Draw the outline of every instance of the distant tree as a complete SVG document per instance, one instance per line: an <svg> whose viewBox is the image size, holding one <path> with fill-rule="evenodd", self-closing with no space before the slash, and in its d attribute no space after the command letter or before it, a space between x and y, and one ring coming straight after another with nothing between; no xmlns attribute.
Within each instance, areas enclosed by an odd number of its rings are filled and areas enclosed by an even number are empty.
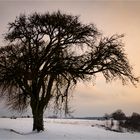
<svg viewBox="0 0 140 140"><path fill-rule="evenodd" d="M44 130L43 121L43 113L51 100L55 101L55 106L59 107L61 106L65 108L65 112L68 113L69 91L80 81L87 81L94 80L97 73L102 73L107 82L118 79L122 80L123 85L124 84L129 81L135 84L138 80L132 73L132 67L130 66L123 48L123 44L121 39L124 35L114 35L110 37L102 37L101 33L97 29L94 24L82 24L77 16L63 14L59 11L51 14L49 13L42 14L34 13L28 16L24 15L20 15L14 22L9 23L9 29L5 36L5 40L8 40L8 45L0 48L0 86L2 90L1 95L7 97L7 105L11 108L20 111L25 110L30 104L33 116L33 130L39 131Z"/></svg>
<svg viewBox="0 0 140 140"><path fill-rule="evenodd" d="M129 117L128 117L124 123L123 122L122 126L130 130L135 131L139 131L140 133L140 114L136 113L134 113Z"/></svg>
<svg viewBox="0 0 140 140"><path fill-rule="evenodd" d="M116 120L125 120L126 118L126 117L125 113L121 110L119 110L115 111L115 112L111 114L112 118Z"/></svg>
<svg viewBox="0 0 140 140"><path fill-rule="evenodd" d="M130 118L132 120L136 122L137 124L139 122L140 124L140 114L134 112Z"/></svg>

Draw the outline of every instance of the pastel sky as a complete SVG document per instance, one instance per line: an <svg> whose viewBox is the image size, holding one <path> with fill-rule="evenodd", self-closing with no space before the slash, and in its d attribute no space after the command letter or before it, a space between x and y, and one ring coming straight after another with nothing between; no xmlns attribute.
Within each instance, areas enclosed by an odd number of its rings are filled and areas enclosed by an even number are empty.
<svg viewBox="0 0 140 140"><path fill-rule="evenodd" d="M125 34L123 41L125 45L125 51L130 61L130 63L134 69L134 73L138 76L140 76L140 1L130 0L123 0L125 1L118 0L114 0L110 1L102 0L95 1L95 0L50 0L29 0L23 0L25 1L19 0L0 0L0 45L3 45L4 43L2 35L7 31L7 26L8 22L12 21L21 13L29 14L34 12L38 12L43 13L48 11L51 12L59 10L66 13L80 16L80 20L84 23L94 23L97 27L105 36L109 36L113 34ZM137 84L137 88L130 84L123 86L120 81L115 81L111 83L106 83L103 77L99 73L94 84L90 83L79 83L75 90L73 92L73 98L71 101L71 106L74 111L73 116L102 116L106 113L111 113L118 109L122 109L129 116L132 112L136 112L140 113L140 84ZM9 114L6 108L0 107L0 116L7 114Z"/></svg>

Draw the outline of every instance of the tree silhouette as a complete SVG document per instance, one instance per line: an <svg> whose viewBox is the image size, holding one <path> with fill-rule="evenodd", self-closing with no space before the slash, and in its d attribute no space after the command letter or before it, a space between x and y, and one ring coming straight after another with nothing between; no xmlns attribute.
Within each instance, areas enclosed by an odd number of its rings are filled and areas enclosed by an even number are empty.
<svg viewBox="0 0 140 140"><path fill-rule="evenodd" d="M121 120L125 120L126 118L126 117L125 113L121 110L120 109L116 111L111 114L111 116L113 119L121 121Z"/></svg>
<svg viewBox="0 0 140 140"><path fill-rule="evenodd" d="M140 114L133 112L131 116L127 118L125 122L123 123L123 127L126 127L129 131L129 129L133 131L137 131L140 132Z"/></svg>
<svg viewBox="0 0 140 140"><path fill-rule="evenodd" d="M95 79L97 73L102 73L107 82L117 79L122 80L123 84L129 81L134 84L139 80L132 74L132 67L130 66L123 48L123 44L121 39L124 35L114 35L110 37L102 37L101 33L97 29L94 24L82 24L77 16L62 14L59 10L58 12L41 14L37 13L34 13L28 16L22 15L16 18L14 22L9 23L9 29L5 36L5 40L8 40L8 45L0 48L0 86L2 90L1 95L7 97L7 105L11 108L20 111L25 110L30 104L33 116L33 130L39 131L44 130L43 121L43 113L50 101L54 100L57 107L63 106L65 108L65 112L68 113L68 103L70 90L80 81L89 81Z"/></svg>

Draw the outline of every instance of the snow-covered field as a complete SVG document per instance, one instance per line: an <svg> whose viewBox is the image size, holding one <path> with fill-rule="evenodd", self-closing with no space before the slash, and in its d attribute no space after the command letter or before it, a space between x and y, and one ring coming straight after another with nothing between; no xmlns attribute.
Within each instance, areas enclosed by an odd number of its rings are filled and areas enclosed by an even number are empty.
<svg viewBox="0 0 140 140"><path fill-rule="evenodd" d="M99 127L99 125L103 124L107 123L103 121L89 120L80 120L56 119L44 119L45 131L40 133L32 132L32 118L20 118L14 119L4 118L0 118L0 140L140 140L140 133L128 133L130 132L120 133L107 130L106 131L103 127Z"/></svg>

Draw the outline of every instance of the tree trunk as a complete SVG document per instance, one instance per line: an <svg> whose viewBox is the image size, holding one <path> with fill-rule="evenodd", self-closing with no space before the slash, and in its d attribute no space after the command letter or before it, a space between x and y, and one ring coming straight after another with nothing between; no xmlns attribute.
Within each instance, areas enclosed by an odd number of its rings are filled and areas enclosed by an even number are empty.
<svg viewBox="0 0 140 140"><path fill-rule="evenodd" d="M33 131L37 130L37 132L44 131L44 127L43 116L43 112L41 111L42 112L39 111L34 114L33 115Z"/></svg>
<svg viewBox="0 0 140 140"><path fill-rule="evenodd" d="M51 96L51 91L53 84L54 76L50 77L50 78L47 89L46 97L44 99L44 94L40 100L39 101L39 96L38 98L36 97L31 97L31 100L30 105L32 110L33 118L33 131L37 130L38 132L43 131L44 131L43 115L44 111L44 107L48 107L47 106L50 100ZM35 93L32 95L39 95L39 91L41 90L38 90L37 94L36 92L32 92ZM36 89L35 87L34 89Z"/></svg>
<svg viewBox="0 0 140 140"><path fill-rule="evenodd" d="M37 129L37 132L44 131L44 127L43 116L43 111L44 107L40 104L37 104L35 101L31 103L31 107L33 116L33 131L36 131Z"/></svg>

